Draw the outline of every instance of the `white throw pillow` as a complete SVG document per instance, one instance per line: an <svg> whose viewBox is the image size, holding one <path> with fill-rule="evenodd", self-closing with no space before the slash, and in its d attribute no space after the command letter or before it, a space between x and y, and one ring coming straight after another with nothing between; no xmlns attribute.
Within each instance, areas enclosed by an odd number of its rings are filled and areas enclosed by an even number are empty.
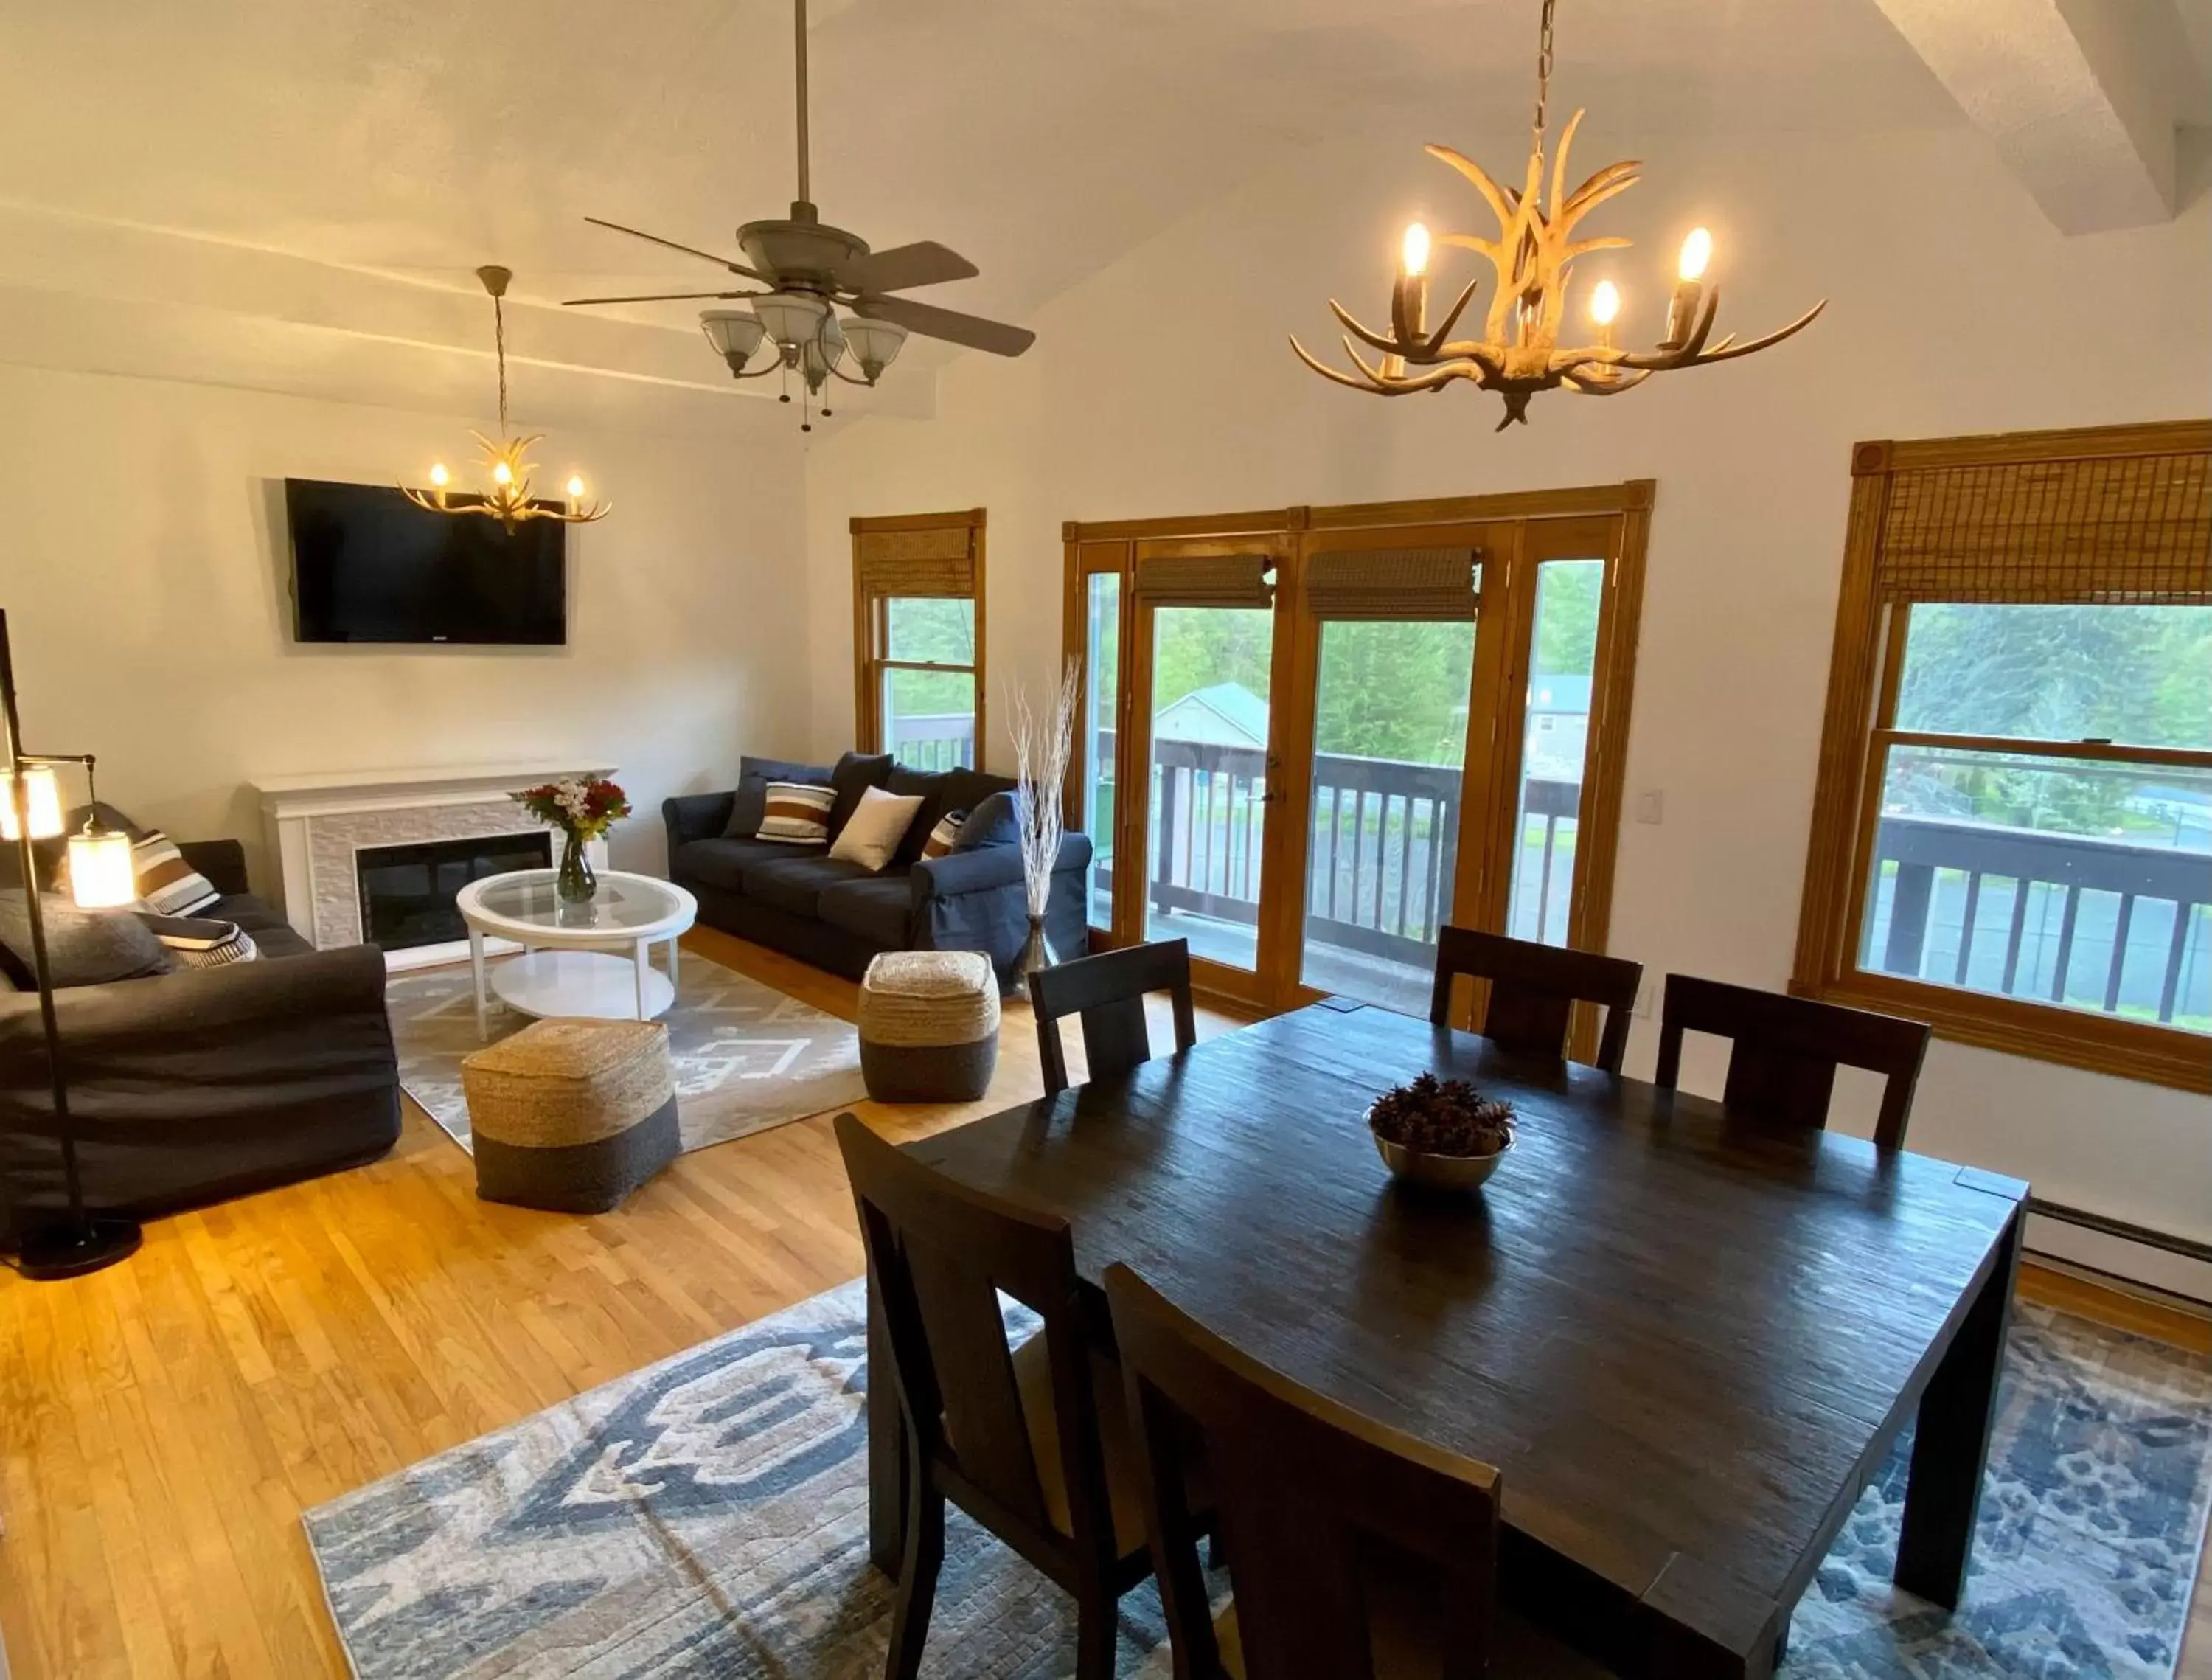
<svg viewBox="0 0 2212 1680"><path fill-rule="evenodd" d="M893 857L924 800L921 795L896 795L876 786L864 789L860 800L830 849L830 857L854 862L872 872L880 872Z"/></svg>

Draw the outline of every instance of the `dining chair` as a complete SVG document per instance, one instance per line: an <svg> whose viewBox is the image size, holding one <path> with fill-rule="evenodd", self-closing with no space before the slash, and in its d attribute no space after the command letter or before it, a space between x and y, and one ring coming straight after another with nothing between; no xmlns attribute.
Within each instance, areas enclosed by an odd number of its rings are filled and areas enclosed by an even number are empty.
<svg viewBox="0 0 2212 1680"><path fill-rule="evenodd" d="M1609 1073L1620 1072L1643 968L1634 961L1449 925L1440 928L1430 1019L1435 1026L1449 1026L1453 982L1461 975L1490 982L1488 1001L1476 1032L1510 1050L1564 1060L1575 1002L1588 1001L1607 1011L1595 1065Z"/></svg>
<svg viewBox="0 0 2212 1680"><path fill-rule="evenodd" d="M1114 1671L1118 1597L1151 1573L1142 1508L1118 1367L1096 1348L1110 1345L1080 1292L1066 1220L958 1184L899 1151L849 1112L836 1117L836 1134L854 1192L891 1368L872 1385L872 1403L896 1403L904 1424L904 1547L885 1672L890 1680L914 1680L922 1656L943 1554L945 1501L951 1500L1075 1598L1078 1606L1078 1680L1108 1680ZM1010 1348L999 1292L1036 1312L1042 1327L1017 1348Z"/></svg>
<svg viewBox="0 0 2212 1680"><path fill-rule="evenodd" d="M1929 1025L1903 1018L1672 973L1665 981L1656 1086L1670 1090L1677 1087L1684 1034L1694 1031L1732 1040L1723 1104L1780 1124L1816 1130L1826 1128L1837 1068L1845 1065L1883 1074L1887 1082L1875 1126L1875 1142L1884 1148L1901 1148L1930 1032Z"/></svg>
<svg viewBox="0 0 2212 1680"><path fill-rule="evenodd" d="M1499 1541L1500 1475L1493 1467L1434 1447L1328 1399L1249 1355L1182 1312L1127 1265L1115 1263L1103 1274L1142 1467L1146 1518L1178 1680L1397 1680L1412 1676L1478 1680L1486 1671L1522 1680L1599 1673L1578 1655L1498 1611L1495 1583ZM1212 1615L1187 1494L1200 1459L1229 1579L1231 1604Z"/></svg>
<svg viewBox="0 0 2212 1680"><path fill-rule="evenodd" d="M1029 977L1046 1095L1067 1089L1069 1083L1059 1022L1068 1015L1079 1015L1090 1079L1099 1080L1124 1074L1152 1056L1143 999L1149 992L1167 991L1172 1001L1176 1049L1192 1049L1196 1038L1188 943L1181 939L1124 947L1040 970Z"/></svg>

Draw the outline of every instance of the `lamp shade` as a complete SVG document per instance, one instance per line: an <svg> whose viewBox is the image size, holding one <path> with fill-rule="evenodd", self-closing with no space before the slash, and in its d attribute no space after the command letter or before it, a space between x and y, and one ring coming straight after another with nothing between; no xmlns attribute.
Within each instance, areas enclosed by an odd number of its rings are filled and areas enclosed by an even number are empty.
<svg viewBox="0 0 2212 1680"><path fill-rule="evenodd" d="M785 292L765 295L753 300L752 307L755 315L780 349L791 350L812 341L830 308L824 299L811 294Z"/></svg>
<svg viewBox="0 0 2212 1680"><path fill-rule="evenodd" d="M896 358L908 337L908 329L892 321L853 317L842 322L843 334L865 376L872 383Z"/></svg>
<svg viewBox="0 0 2212 1680"><path fill-rule="evenodd" d="M71 892L77 906L88 909L120 907L137 901L131 839L127 832L89 826L70 838L68 848Z"/></svg>
<svg viewBox="0 0 2212 1680"><path fill-rule="evenodd" d="M63 833L64 825L58 781L53 768L44 765L28 765L23 770L24 784L27 795L30 835L33 839L48 838ZM13 842L21 838L13 776L0 771L0 838Z"/></svg>
<svg viewBox="0 0 2212 1680"><path fill-rule="evenodd" d="M701 327L708 342L735 373L741 373L762 341L766 331L761 320L750 311L740 309L715 309L701 312Z"/></svg>
<svg viewBox="0 0 2212 1680"><path fill-rule="evenodd" d="M817 332L802 346L801 368L809 388L818 390L828 375L829 369L844 355L846 343L838 317L832 312L825 312Z"/></svg>

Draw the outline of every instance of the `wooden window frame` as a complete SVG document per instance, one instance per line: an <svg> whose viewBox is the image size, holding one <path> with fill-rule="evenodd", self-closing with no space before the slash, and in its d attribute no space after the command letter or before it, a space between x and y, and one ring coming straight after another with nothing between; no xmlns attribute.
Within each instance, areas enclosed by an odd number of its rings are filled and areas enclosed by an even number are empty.
<svg viewBox="0 0 2212 1680"><path fill-rule="evenodd" d="M1232 550L1273 543L1283 561L1275 591L1301 591L1307 556L1368 541L1426 545L1421 527L1484 524L1516 526L1510 548L1484 555L1484 610L1511 612L1506 670L1476 670L1474 683L1500 696L1492 717L1471 717L1466 773L1469 800L1492 812L1517 798L1537 569L1551 559L1604 557L1607 571L1593 675L1589 748L1585 759L1568 942L1595 953L1607 950L1647 547L1656 483L1649 479L1566 490L1064 524L1063 646L1087 685L1088 577L1102 572L1118 572L1121 670L1135 669L1138 602L1133 568L1140 546L1182 541ZM1481 846L1461 846L1455 896L1458 920L1502 928L1510 890L1511 848L1488 834ZM1305 685L1316 660L1310 625L1305 636L1278 636L1275 686L1284 696ZM1132 685L1125 680L1115 698L1118 785L1133 786L1128 756L1139 743ZM1116 855L1133 857L1142 850L1142 801L1122 800ZM1310 820L1304 778L1292 778L1284 831ZM1079 764L1071 764L1066 797L1071 828L1086 821ZM1312 742L1291 739L1288 724L1277 749L1283 764L1308 763ZM1596 1042L1595 1018L1577 1020L1574 1043L1586 1059ZM1278 914L1291 917L1301 909L1299 893L1278 893ZM1314 697L1301 691L1284 716L1304 718Z"/></svg>
<svg viewBox="0 0 2212 1680"><path fill-rule="evenodd" d="M974 770L982 770L987 754L986 674L987 511L981 508L932 514L853 517L848 523L852 544L855 686L854 750L869 753L883 752L882 677L890 670L906 669L969 675L974 692ZM970 533L971 591L968 595L919 595L895 587L870 587L863 563L863 539L870 533L963 529ZM965 599L972 601L975 652L972 666L896 660L889 656L888 603L895 599Z"/></svg>
<svg viewBox="0 0 2212 1680"><path fill-rule="evenodd" d="M2112 763L2150 762L2212 767L2212 752L1901 730L1894 726L1911 604L1885 600L1878 582L1893 479L1899 472L2018 462L2053 463L2212 452L2212 421L2177 423L1854 445L1852 493L1791 990L1797 995L1925 1020L1941 1038L2197 1093L2212 1092L2212 1038L2177 1027L1859 968L1858 952L1887 755L1893 746L1922 744Z"/></svg>

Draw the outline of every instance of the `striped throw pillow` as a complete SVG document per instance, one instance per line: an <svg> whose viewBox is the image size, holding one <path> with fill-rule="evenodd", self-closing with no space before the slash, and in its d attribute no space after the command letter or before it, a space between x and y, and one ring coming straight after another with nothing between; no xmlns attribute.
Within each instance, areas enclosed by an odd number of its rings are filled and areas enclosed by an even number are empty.
<svg viewBox="0 0 2212 1680"><path fill-rule="evenodd" d="M836 796L835 788L825 785L771 782L767 786L765 812L756 837L763 841L798 845L825 844L829 838L829 820Z"/></svg>
<svg viewBox="0 0 2212 1680"><path fill-rule="evenodd" d="M215 904L222 897L209 880L185 861L175 843L156 829L133 841L133 867L140 892L139 908L152 915L171 917L188 916Z"/></svg>
<svg viewBox="0 0 2212 1680"><path fill-rule="evenodd" d="M968 816L965 810L948 813L937 822L925 840L921 856L926 860L944 856L951 851Z"/></svg>
<svg viewBox="0 0 2212 1680"><path fill-rule="evenodd" d="M213 968L258 959L259 953L252 937L236 924L216 919L171 917L142 914L143 920L179 966L186 968Z"/></svg>

